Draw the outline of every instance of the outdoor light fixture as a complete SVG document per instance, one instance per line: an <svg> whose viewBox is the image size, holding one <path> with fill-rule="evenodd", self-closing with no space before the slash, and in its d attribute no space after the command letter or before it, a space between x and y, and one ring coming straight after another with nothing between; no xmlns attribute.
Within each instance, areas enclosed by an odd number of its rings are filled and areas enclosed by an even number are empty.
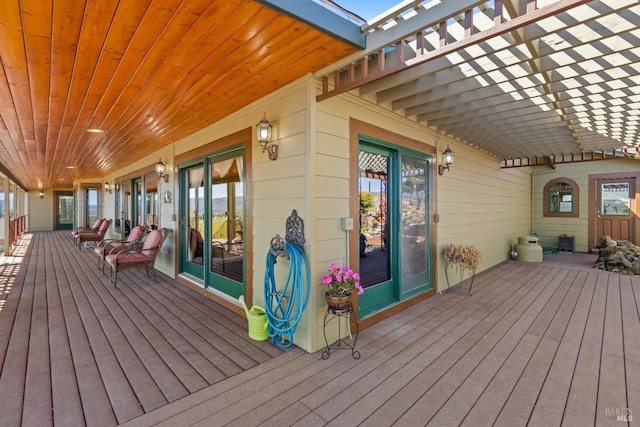
<svg viewBox="0 0 640 427"><path fill-rule="evenodd" d="M263 154L266 150L268 153L269 159L276 160L278 156L278 146L274 144L269 145L271 137L271 133L272 127L269 122L266 118L266 114L265 112L263 118L256 126L256 130L258 142L261 144Z"/></svg>
<svg viewBox="0 0 640 427"><path fill-rule="evenodd" d="M41 190L39 193L39 197L42 199L44 196L44 192Z"/></svg>
<svg viewBox="0 0 640 427"><path fill-rule="evenodd" d="M109 183L110 182L105 182L104 187L105 192L107 192L111 194L112 193L112 189Z"/></svg>
<svg viewBox="0 0 640 427"><path fill-rule="evenodd" d="M439 165L438 168L439 175L443 175L445 170L449 171L454 159L453 152L449 146L448 144L446 149L443 153L443 159L444 165Z"/></svg>
<svg viewBox="0 0 640 427"><path fill-rule="evenodd" d="M159 180L164 178L165 183L167 183L169 179L169 175L168 174L164 174L165 170L165 165L162 161L161 158L155 165L155 170Z"/></svg>

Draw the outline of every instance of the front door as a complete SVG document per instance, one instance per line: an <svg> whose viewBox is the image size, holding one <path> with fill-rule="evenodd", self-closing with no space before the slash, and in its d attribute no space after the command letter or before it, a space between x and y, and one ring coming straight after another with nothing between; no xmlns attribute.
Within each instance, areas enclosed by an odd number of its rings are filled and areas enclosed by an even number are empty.
<svg viewBox="0 0 640 427"><path fill-rule="evenodd" d="M602 179L598 181L597 221L596 226L598 236L610 236L615 240L626 240L635 244L635 236L634 223L635 213L632 207L632 201L635 201L635 178L628 179Z"/></svg>

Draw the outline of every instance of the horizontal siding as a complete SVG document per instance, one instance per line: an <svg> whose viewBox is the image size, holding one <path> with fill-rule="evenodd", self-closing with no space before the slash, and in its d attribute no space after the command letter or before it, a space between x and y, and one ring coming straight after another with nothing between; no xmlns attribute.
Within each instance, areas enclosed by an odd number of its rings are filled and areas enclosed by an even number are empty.
<svg viewBox="0 0 640 427"><path fill-rule="evenodd" d="M559 236L564 234L575 235L575 251L586 252L590 250L588 239L589 215L589 175L624 172L629 171L637 171L640 165L638 161L632 160L608 160L602 161L586 162L556 165L554 171L547 168L536 168L534 175L534 231L539 238L541 246L557 247ZM579 218L543 217L544 204L547 196L543 194L545 185L551 180L564 177L575 181L579 188Z"/></svg>

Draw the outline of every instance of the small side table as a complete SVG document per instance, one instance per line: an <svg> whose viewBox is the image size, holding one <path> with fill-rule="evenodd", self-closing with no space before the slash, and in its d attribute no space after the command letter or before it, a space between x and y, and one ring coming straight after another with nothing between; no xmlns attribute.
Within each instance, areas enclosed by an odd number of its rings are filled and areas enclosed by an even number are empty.
<svg viewBox="0 0 640 427"><path fill-rule="evenodd" d="M324 317L323 330L326 346L326 350L322 354L322 359L327 360L330 356L331 350L350 349L354 359L360 359L360 352L355 349L356 344L359 331L358 320L352 317L353 307L350 301L345 309L341 310L333 310L329 308L327 310ZM353 342L351 344L341 337L341 318L348 318L350 326L355 326L355 335L353 335ZM338 340L330 346L327 339L326 330L327 325L336 319L338 320Z"/></svg>

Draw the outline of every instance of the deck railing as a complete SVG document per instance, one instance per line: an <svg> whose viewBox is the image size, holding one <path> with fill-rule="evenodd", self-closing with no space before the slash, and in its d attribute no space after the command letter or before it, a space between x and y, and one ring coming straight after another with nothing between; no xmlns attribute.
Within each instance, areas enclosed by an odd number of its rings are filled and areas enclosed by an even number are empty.
<svg viewBox="0 0 640 427"><path fill-rule="evenodd" d="M26 216L24 215L17 218L10 220L9 242L8 243L10 247L15 243L20 236L24 233L26 221Z"/></svg>

